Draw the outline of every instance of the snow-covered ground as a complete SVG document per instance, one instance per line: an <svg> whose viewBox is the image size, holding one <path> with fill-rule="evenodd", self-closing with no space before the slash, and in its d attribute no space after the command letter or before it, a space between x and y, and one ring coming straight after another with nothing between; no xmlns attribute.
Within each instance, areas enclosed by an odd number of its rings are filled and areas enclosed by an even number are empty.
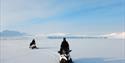
<svg viewBox="0 0 125 63"><path fill-rule="evenodd" d="M59 50L62 39L47 39L43 38L45 39L36 39L37 47L38 45L39 49L33 50L29 49L29 43L30 43L32 39L18 40L0 40L0 63L59 63L59 56L57 52ZM118 39L67 39L70 45L71 50L72 48L71 56L74 62L75 63L125 63L125 44L124 40Z"/></svg>

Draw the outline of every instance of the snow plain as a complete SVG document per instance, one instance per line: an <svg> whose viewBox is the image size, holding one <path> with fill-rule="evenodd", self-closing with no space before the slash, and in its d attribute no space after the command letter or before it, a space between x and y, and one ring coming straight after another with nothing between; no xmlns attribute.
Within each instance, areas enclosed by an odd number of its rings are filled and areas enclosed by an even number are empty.
<svg viewBox="0 0 125 63"><path fill-rule="evenodd" d="M36 38L36 42L39 49L33 49L35 50L29 49L29 44L32 40L33 39L28 39L22 40L24 39L18 40L0 40L0 63L59 63L59 54L56 52L59 50L62 39L50 39L44 38L42 39ZM125 43L123 39L67 39L70 45L70 49L72 49L71 56L74 62L75 63L125 63Z"/></svg>

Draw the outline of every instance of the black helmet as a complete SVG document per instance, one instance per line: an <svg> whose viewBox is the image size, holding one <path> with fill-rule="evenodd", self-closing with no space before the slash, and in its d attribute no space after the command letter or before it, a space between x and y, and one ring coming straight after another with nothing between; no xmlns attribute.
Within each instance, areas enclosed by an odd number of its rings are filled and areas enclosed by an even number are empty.
<svg viewBox="0 0 125 63"><path fill-rule="evenodd" d="M63 41L66 41L66 38L64 36Z"/></svg>

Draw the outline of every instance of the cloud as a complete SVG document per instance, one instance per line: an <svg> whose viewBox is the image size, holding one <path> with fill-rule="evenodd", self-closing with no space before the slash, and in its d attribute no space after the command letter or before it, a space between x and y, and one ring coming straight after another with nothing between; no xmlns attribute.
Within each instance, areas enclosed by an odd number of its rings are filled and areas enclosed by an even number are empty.
<svg viewBox="0 0 125 63"><path fill-rule="evenodd" d="M2 2L1 7L1 11L2 15L1 16L2 20L1 21L6 24L10 24L19 22L20 21L26 21L28 19L38 17L42 17L42 18L50 16L54 13L51 9L48 8L49 4L50 3L46 1L42 1L38 0L39 1L31 0L10 0L12 1L8 0L1 0L1 4Z"/></svg>
<svg viewBox="0 0 125 63"><path fill-rule="evenodd" d="M69 33L75 32L73 33L78 32L80 31L81 33L85 31L86 32L90 31L94 32L94 31L98 32L104 26L104 28L116 28L115 26L116 24L112 26L113 27L109 27L110 25L106 27L104 24L105 22L107 23L114 20L109 19L107 20L103 20L101 19L105 19L103 15L107 14L105 13L104 12L106 11L102 8L105 8L108 15L112 13L112 10L120 11L116 10L118 8L114 8L116 6L112 7L113 3L114 4L117 4L117 1L110 0L99 1L101 0L92 0L94 1L86 0L50 0L1 0L1 22L0 27L1 25L1 30L9 29L21 31L22 29L25 31L33 33L42 32L49 32L47 33L56 32L71 32ZM109 9L110 7L111 11L110 13L108 9L107 11L107 6ZM96 26L93 24L99 24L101 25ZM102 17L103 18L100 18L100 14ZM122 22L119 20L116 21L120 22L118 21ZM99 12L96 10L100 10ZM90 30L90 29L94 29L94 30ZM66 26L65 27L65 22L66 24ZM70 23L71 24L68 24L66 23ZM121 30L121 27L117 27L120 28ZM99 29L98 31L95 30ZM114 17L112 18L115 20L114 18ZM117 12L113 13L114 14ZM80 23L81 25L78 24ZM90 28L89 30L87 29ZM104 11L102 12L100 11ZM103 12L104 14L102 14ZM96 16L97 14L98 16ZM98 19L96 18L98 17ZM119 25L121 26L121 24ZM102 29L101 31L103 31ZM118 2L119 4L119 1ZM88 12L90 13L87 13ZM93 13L95 14L92 14ZM95 16L97 17L94 17ZM55 30L52 30L53 29ZM65 30L66 29L68 30ZM89 31L86 31L87 30Z"/></svg>
<svg viewBox="0 0 125 63"><path fill-rule="evenodd" d="M112 33L104 35L102 36L107 36L109 38L121 39L125 39L125 32L115 32L113 33Z"/></svg>
<svg viewBox="0 0 125 63"><path fill-rule="evenodd" d="M79 1L72 0L74 1L70 0L69 1L65 0L63 1L53 0L36 0L38 1L34 0L1 0L1 14L2 12L1 17L2 19L1 20L4 26L7 25L8 25L24 21L24 22L30 20L34 18L42 18L46 19L50 17L54 17L55 15L55 17L59 16L63 14L67 14L73 11L78 11L82 9L83 11L83 7L85 9L91 8L90 9L94 7L102 6L105 7L103 6L108 5L112 3L112 1L107 1L109 0L104 1L106 3L102 3L104 2L97 0L92 1L84 0L86 1L78 0Z"/></svg>
<svg viewBox="0 0 125 63"><path fill-rule="evenodd" d="M1 24L3 28L10 28L8 27L12 25L15 26L13 25L18 26L14 24L19 24L23 22L25 23L26 22L32 19L37 18L45 19L51 16L56 15L59 11L60 13L60 8L55 9L55 7L53 7L54 3L54 1L48 0L36 0L38 1L34 0L1 0L1 17L0 15L1 19Z"/></svg>

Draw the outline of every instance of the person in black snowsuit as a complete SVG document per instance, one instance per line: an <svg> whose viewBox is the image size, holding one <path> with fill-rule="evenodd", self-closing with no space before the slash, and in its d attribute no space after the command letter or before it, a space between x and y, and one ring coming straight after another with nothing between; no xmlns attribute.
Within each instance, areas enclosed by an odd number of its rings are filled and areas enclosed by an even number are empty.
<svg viewBox="0 0 125 63"><path fill-rule="evenodd" d="M33 48L31 49L37 48L36 45L35 39L34 38L30 44L30 47L28 48Z"/></svg>
<svg viewBox="0 0 125 63"><path fill-rule="evenodd" d="M66 51L68 55L69 51L69 44L66 40L66 38L63 38L63 40L61 44L60 51L59 51L61 55L62 53L62 51Z"/></svg>
<svg viewBox="0 0 125 63"><path fill-rule="evenodd" d="M66 37L65 39L64 37L60 47L60 51L57 52L60 53L60 63L73 63L72 59L70 55L71 50L70 50L68 41L66 41ZM66 59L65 60L65 58L66 58Z"/></svg>

